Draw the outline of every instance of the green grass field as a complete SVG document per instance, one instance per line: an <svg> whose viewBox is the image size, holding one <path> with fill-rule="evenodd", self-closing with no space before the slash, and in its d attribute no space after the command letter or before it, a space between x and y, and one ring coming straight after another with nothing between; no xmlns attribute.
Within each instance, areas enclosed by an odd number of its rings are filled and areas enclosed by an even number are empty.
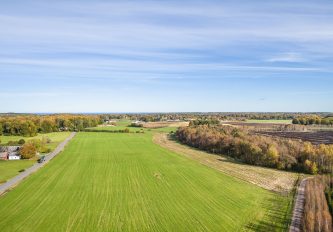
<svg viewBox="0 0 333 232"><path fill-rule="evenodd" d="M284 124L292 124L292 120L246 120L247 123L269 123Z"/></svg>
<svg viewBox="0 0 333 232"><path fill-rule="evenodd" d="M10 141L17 141L21 139L23 139L26 141L28 141L32 139L42 139L43 136L47 137L51 139L51 143L47 144L46 146L51 149L55 149L57 145L67 138L70 134L70 132L51 132L53 133L39 134L37 136L31 137L13 136L0 136L1 144L4 145Z"/></svg>
<svg viewBox="0 0 333 232"><path fill-rule="evenodd" d="M31 165L36 162L33 160L17 160L5 161L1 160L0 163L0 183L2 183L14 176L18 174L20 170L25 169L31 166Z"/></svg>
<svg viewBox="0 0 333 232"><path fill-rule="evenodd" d="M290 209L290 198L281 196L229 176L165 149L152 143L152 133L148 132L144 134L123 134L80 132L70 143L65 150L39 171L28 178L10 192L0 198L0 225L1 231L238 231L242 230L263 231L286 230Z"/></svg>
<svg viewBox="0 0 333 232"><path fill-rule="evenodd" d="M146 132L154 131L157 132L166 132L168 133L172 131L175 132L177 129L177 127L171 127L153 128L134 127L128 126L132 123L131 122L130 120L120 120L116 122L116 126L103 126L99 127L87 128L88 130L90 129L97 130L112 131L123 130L127 128L131 132L141 131L142 130Z"/></svg>
<svg viewBox="0 0 333 232"><path fill-rule="evenodd" d="M139 130L144 128L136 127L130 127L128 126L132 123L131 122L130 120L120 120L116 122L116 126L103 126L88 128L86 129L101 130L108 130L110 131L123 130L127 128L132 132L138 131Z"/></svg>

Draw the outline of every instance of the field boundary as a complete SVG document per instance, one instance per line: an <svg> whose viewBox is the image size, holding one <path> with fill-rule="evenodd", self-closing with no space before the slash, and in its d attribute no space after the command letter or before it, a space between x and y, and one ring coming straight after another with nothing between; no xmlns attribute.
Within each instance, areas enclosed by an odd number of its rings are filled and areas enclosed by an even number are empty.
<svg viewBox="0 0 333 232"><path fill-rule="evenodd" d="M290 172L277 170L263 167L249 165L238 162L228 157L220 155L208 153L179 143L173 140L164 133L157 133L153 135L153 142L163 147L176 153L197 161L204 165L211 167L226 174L250 183L271 191L279 193L287 196L293 189L299 174Z"/></svg>
<svg viewBox="0 0 333 232"><path fill-rule="evenodd" d="M25 171L10 179L6 182L0 185L0 196L11 190L11 189L17 185L23 180L38 170L45 165L52 159L62 151L67 144L76 134L76 132L72 132L66 139L57 146L55 150L50 153L46 156L45 157L45 161L42 163L36 163L32 166L26 169Z"/></svg>
<svg viewBox="0 0 333 232"><path fill-rule="evenodd" d="M306 183L309 178L304 178L300 183L297 190L297 194L293 210L292 218L289 230L289 232L298 232L302 231L301 227L304 210L305 198L305 191Z"/></svg>

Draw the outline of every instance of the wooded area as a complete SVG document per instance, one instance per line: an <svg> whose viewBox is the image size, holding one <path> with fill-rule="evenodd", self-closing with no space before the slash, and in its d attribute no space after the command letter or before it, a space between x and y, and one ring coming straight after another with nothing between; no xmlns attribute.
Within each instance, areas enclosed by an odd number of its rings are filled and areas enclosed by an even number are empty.
<svg viewBox="0 0 333 232"><path fill-rule="evenodd" d="M322 144L318 146L310 143L275 137L270 137L259 135L249 133L246 129L242 129L231 126L200 125L198 126L185 127L177 129L176 136L179 141L188 145L213 153L227 155L248 164L276 168L286 170L293 170L311 174L322 173L326 173L332 171L333 155L333 145L326 145Z"/></svg>
<svg viewBox="0 0 333 232"><path fill-rule="evenodd" d="M88 127L94 127L101 123L101 117L96 115L82 115L62 114L57 115L30 115L8 116L0 116L0 135L17 135L29 137L37 135L37 133L47 133L61 131L80 131Z"/></svg>
<svg viewBox="0 0 333 232"><path fill-rule="evenodd" d="M333 125L333 117L321 117L318 115L310 115L306 116L302 116L294 118L292 121L293 124L310 125Z"/></svg>

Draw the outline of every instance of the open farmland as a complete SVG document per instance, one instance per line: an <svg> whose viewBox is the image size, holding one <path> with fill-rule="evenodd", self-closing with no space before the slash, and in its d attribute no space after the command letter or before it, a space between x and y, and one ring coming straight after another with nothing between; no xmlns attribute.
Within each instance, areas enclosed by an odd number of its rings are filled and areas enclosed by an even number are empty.
<svg viewBox="0 0 333 232"><path fill-rule="evenodd" d="M213 154L190 147L179 143L163 133L158 133L153 136L153 141L163 147L197 161L203 164L213 168L227 174L246 181L266 189L285 194L289 194L293 189L293 187L298 177L296 173L277 170L269 168L255 166L242 163L238 162L231 158L226 156Z"/></svg>
<svg viewBox="0 0 333 232"><path fill-rule="evenodd" d="M303 141L307 141L312 143L315 144L333 144L333 131L327 131L307 132L292 132L274 131L259 131L255 133L258 133L262 135L273 136L294 139L299 139Z"/></svg>
<svg viewBox="0 0 333 232"><path fill-rule="evenodd" d="M13 190L0 198L0 212L2 216L0 222L1 231L237 231L242 230L263 231L274 230L283 231L287 229L290 209L289 205L290 199L214 170L197 162L167 150L153 143L151 133L139 134L124 134L81 132L69 143L65 150L43 168L25 180Z"/></svg>
<svg viewBox="0 0 333 232"><path fill-rule="evenodd" d="M181 121L162 121L160 122L151 122L145 123L144 122L143 127L148 128L157 128L174 127L179 127L188 126L189 124L189 122Z"/></svg>
<svg viewBox="0 0 333 232"><path fill-rule="evenodd" d="M179 127L184 126L188 126L188 122L181 121L177 122L151 122L145 123L143 127L134 127L130 126L131 122L130 120L120 120L118 121L117 121L115 126L111 125L101 125L97 127L89 128L87 128L87 130L102 131L115 131L127 129L131 132L144 131L148 131L167 132L171 132L171 131L175 132L178 128Z"/></svg>
<svg viewBox="0 0 333 232"><path fill-rule="evenodd" d="M249 123L262 123L277 124L291 124L292 122L292 120L247 120L244 122Z"/></svg>
<svg viewBox="0 0 333 232"><path fill-rule="evenodd" d="M28 141L34 139L42 139L43 137L47 137L51 139L51 142L47 144L46 143L46 147L51 149L51 150L55 149L58 145L70 135L70 132L51 132L53 133L39 134L36 136L32 137L14 136L0 136L1 144L4 145L10 141L17 141L21 139L23 139L26 141Z"/></svg>
<svg viewBox="0 0 333 232"><path fill-rule="evenodd" d="M6 181L12 177L16 175L21 171L33 165L36 161L34 160L14 160L10 161L4 160L0 160L0 184Z"/></svg>

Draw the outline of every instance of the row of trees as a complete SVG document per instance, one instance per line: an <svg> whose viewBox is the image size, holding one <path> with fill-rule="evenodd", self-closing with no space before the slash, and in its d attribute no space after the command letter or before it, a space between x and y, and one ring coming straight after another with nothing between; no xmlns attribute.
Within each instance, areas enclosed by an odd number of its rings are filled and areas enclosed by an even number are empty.
<svg viewBox="0 0 333 232"><path fill-rule="evenodd" d="M325 182L322 177L316 177L314 178L308 179L306 184L305 191L305 201L303 214L302 221L302 227L303 231L313 231L330 232L333 230L332 225L332 219L327 202L327 200L325 197Z"/></svg>
<svg viewBox="0 0 333 232"><path fill-rule="evenodd" d="M310 115L308 116L302 116L294 118L292 121L293 124L310 125L333 125L333 117L324 117L324 118L317 115Z"/></svg>
<svg viewBox="0 0 333 232"><path fill-rule="evenodd" d="M270 120L274 119L278 120L289 119L291 120L297 117L302 117L307 116L310 114L302 113L298 113L268 112L207 112L183 112L178 113L157 113L125 114L105 114L101 115L101 116L105 122L111 119L121 119L138 120L146 122L151 122L173 120L184 120L186 121L200 119L230 120L240 120L253 119ZM320 113L314 113L320 117L324 117L328 114Z"/></svg>
<svg viewBox="0 0 333 232"><path fill-rule="evenodd" d="M30 136L28 137L34 136L38 133L47 133L59 131L80 131L88 127L94 127L101 123L102 121L100 116L90 115L46 115L42 116L36 115L27 115L25 116L6 116L0 117L0 135L11 135Z"/></svg>
<svg viewBox="0 0 333 232"><path fill-rule="evenodd" d="M200 119L190 121L189 126L205 125L217 125L219 124L219 120L215 119L200 118Z"/></svg>
<svg viewBox="0 0 333 232"><path fill-rule="evenodd" d="M229 126L215 126L201 125L199 126L185 127L177 129L176 136L179 141L191 146L214 153L227 155L246 163L254 165L269 167L287 170L294 170L312 174L321 173L326 173L331 171L333 160L333 145L321 145L317 146L307 142L303 142L287 139L270 137L250 134L246 129L241 129Z"/></svg>

